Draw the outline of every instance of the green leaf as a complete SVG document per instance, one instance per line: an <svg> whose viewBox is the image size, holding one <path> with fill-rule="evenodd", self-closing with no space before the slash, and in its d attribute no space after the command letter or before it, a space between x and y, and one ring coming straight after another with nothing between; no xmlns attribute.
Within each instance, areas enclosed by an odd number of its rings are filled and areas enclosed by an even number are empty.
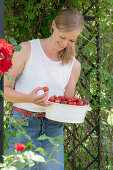
<svg viewBox="0 0 113 170"><path fill-rule="evenodd" d="M0 81L3 75L0 73Z"/></svg>
<svg viewBox="0 0 113 170"><path fill-rule="evenodd" d="M106 43L105 46L111 48L111 45L108 43Z"/></svg>
<svg viewBox="0 0 113 170"><path fill-rule="evenodd" d="M31 137L25 133L26 134L24 134L27 139L30 140L31 140Z"/></svg>
<svg viewBox="0 0 113 170"><path fill-rule="evenodd" d="M23 48L19 45L15 46L14 47L14 51L19 51Z"/></svg>
<svg viewBox="0 0 113 170"><path fill-rule="evenodd" d="M21 160L16 163L17 168L21 168L21 169L25 168L25 162L24 164L23 159L19 159Z"/></svg>
<svg viewBox="0 0 113 170"><path fill-rule="evenodd" d="M13 79L12 78L9 74L5 73L5 75L9 81L9 82L13 83Z"/></svg>
<svg viewBox="0 0 113 170"><path fill-rule="evenodd" d="M44 134L42 135L41 136L36 139L38 140L45 140L49 138L49 137Z"/></svg>
<svg viewBox="0 0 113 170"><path fill-rule="evenodd" d="M57 137L61 143L64 143L64 139L60 137Z"/></svg>
<svg viewBox="0 0 113 170"><path fill-rule="evenodd" d="M43 148L39 147L34 150L37 151L41 153L41 154L45 156L47 153Z"/></svg>
<svg viewBox="0 0 113 170"><path fill-rule="evenodd" d="M24 136L23 135L22 131L17 129L16 137L20 138L20 137Z"/></svg>
<svg viewBox="0 0 113 170"><path fill-rule="evenodd" d="M0 88L0 94L3 98L4 96L4 94L2 90Z"/></svg>
<svg viewBox="0 0 113 170"><path fill-rule="evenodd" d="M9 130L4 129L5 135L7 139L11 139L12 137L12 132L8 131Z"/></svg>
<svg viewBox="0 0 113 170"><path fill-rule="evenodd" d="M31 151L26 151L22 154L28 159L29 159L33 158L31 157L34 156L34 153Z"/></svg>
<svg viewBox="0 0 113 170"><path fill-rule="evenodd" d="M44 160L43 156L38 155L34 155L33 157L32 155L32 160L36 162L45 162L45 158Z"/></svg>
<svg viewBox="0 0 113 170"><path fill-rule="evenodd" d="M58 147L59 145L57 139L53 137L47 139L54 145Z"/></svg>
<svg viewBox="0 0 113 170"><path fill-rule="evenodd" d="M15 124L16 122L16 120L14 118L10 117L10 122Z"/></svg>
<svg viewBox="0 0 113 170"><path fill-rule="evenodd" d="M16 45L17 45L17 44L16 40L12 37L9 37L9 40L11 44Z"/></svg>

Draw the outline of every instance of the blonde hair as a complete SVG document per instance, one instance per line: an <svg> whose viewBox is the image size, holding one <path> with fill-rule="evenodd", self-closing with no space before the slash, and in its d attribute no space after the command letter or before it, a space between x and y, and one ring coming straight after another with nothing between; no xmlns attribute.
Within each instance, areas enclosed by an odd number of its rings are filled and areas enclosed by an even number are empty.
<svg viewBox="0 0 113 170"><path fill-rule="evenodd" d="M63 10L59 12L55 18L55 22L56 26L59 31L68 32L79 30L81 32L83 30L84 24L84 20L82 15L78 10L71 8L66 8L68 9L63 9ZM74 46L70 46L66 48L59 52L59 59L63 60L62 61L62 64L66 64L70 62L71 61L72 63L73 58L76 54L75 50L75 46L73 45Z"/></svg>

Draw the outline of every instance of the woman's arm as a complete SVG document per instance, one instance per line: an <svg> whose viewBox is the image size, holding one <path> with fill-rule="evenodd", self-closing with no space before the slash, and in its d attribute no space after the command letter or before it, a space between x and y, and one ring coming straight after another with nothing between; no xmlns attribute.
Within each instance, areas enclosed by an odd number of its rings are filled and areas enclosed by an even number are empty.
<svg viewBox="0 0 113 170"><path fill-rule="evenodd" d="M75 90L76 85L80 75L81 70L81 66L80 62L76 59L74 59L74 61L72 69L70 78L68 83L65 89L65 95L69 97L70 97L74 96Z"/></svg>
<svg viewBox="0 0 113 170"><path fill-rule="evenodd" d="M9 101L17 103L32 103L43 106L48 106L47 101L48 96L48 92L46 92L43 94L39 96L37 96L37 92L43 88L39 87L38 87L35 89L29 94L22 93L17 91L13 89L16 77L22 72L26 64L29 59L31 50L30 42L26 42L19 44L23 47L22 48L19 52L15 52L12 59L13 67L14 68L10 69L8 73L13 79L14 80L13 83L9 82L7 78L4 75L4 98Z"/></svg>
<svg viewBox="0 0 113 170"><path fill-rule="evenodd" d="M7 78L4 75L4 96L6 100L13 102L24 102L29 100L29 98L27 98L27 95L23 93L18 92L13 89L16 77L21 73L24 68L25 65L27 61L28 58L29 60L30 49L29 51L30 47L30 44L27 42L25 42L20 44L22 47L22 48L19 52L15 52L12 58L12 62L13 66L12 69L10 69L8 73L13 79L13 83L9 82Z"/></svg>

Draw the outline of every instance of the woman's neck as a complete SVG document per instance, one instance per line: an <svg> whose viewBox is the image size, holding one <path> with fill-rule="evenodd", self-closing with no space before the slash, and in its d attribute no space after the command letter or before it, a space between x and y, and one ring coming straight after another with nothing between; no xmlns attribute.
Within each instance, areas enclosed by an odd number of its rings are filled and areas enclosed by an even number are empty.
<svg viewBox="0 0 113 170"><path fill-rule="evenodd" d="M58 51L55 49L52 39L51 35L49 38L44 39L40 39L41 44L44 51L48 58L49 58L55 61L59 61L58 56Z"/></svg>

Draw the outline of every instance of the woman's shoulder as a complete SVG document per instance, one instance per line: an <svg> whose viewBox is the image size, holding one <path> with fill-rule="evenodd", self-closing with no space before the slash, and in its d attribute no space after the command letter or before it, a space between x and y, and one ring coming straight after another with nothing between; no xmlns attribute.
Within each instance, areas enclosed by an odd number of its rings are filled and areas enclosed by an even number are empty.
<svg viewBox="0 0 113 170"><path fill-rule="evenodd" d="M30 46L30 41L24 41L26 42L22 42L19 44L22 48L23 49L29 48Z"/></svg>
<svg viewBox="0 0 113 170"><path fill-rule="evenodd" d="M79 61L79 59L78 61L75 57L73 60L73 69L76 70L81 70L81 63Z"/></svg>
<svg viewBox="0 0 113 170"><path fill-rule="evenodd" d="M22 62L20 63L27 63L27 61L28 61L30 56L31 46L29 41L24 41L26 42L21 42L19 45L22 47L20 51L14 52L13 58L11 58L15 61L19 61L18 60Z"/></svg>

